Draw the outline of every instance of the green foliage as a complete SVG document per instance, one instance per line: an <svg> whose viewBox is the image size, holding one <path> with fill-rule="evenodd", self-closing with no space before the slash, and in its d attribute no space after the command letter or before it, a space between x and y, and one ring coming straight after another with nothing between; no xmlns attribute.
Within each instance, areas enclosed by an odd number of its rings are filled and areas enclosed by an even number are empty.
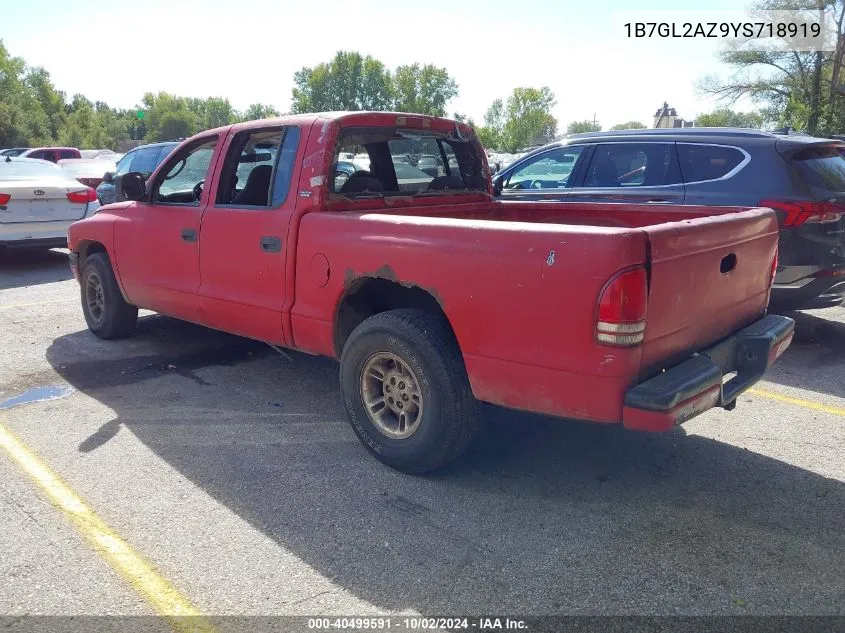
<svg viewBox="0 0 845 633"><path fill-rule="evenodd" d="M243 120L248 121L277 117L281 115L276 109L271 106L258 103L254 104L251 104L243 114Z"/></svg>
<svg viewBox="0 0 845 633"><path fill-rule="evenodd" d="M761 129L764 124L764 116L757 112L738 112L725 108L720 108L710 113L702 114L698 116L695 122L696 127L731 127Z"/></svg>
<svg viewBox="0 0 845 633"><path fill-rule="evenodd" d="M383 63L369 56L364 57L358 52L338 51L332 61L313 67L304 67L294 75L294 87L292 91L292 112L297 113L333 111L388 110L445 116L447 103L458 94L458 87L445 68L416 64L400 66L392 74Z"/></svg>
<svg viewBox="0 0 845 633"><path fill-rule="evenodd" d="M627 122L614 125L609 129L614 130L642 129L644 129L647 127L639 121L632 120Z"/></svg>
<svg viewBox="0 0 845 633"><path fill-rule="evenodd" d="M550 112L556 103L554 95L549 87L535 88L516 87L505 103L500 98L494 101L485 113L484 125L476 130L479 140L485 148L501 150L508 152L515 152L528 146L542 144L552 141L556 137L558 122Z"/></svg>
<svg viewBox="0 0 845 633"><path fill-rule="evenodd" d="M381 62L369 56L363 57L357 52L338 51L331 62L320 64L314 68L304 67L294 75L295 86L292 92L292 113L356 110L388 110L392 104L392 79L390 73Z"/></svg>
<svg viewBox="0 0 845 633"><path fill-rule="evenodd" d="M594 132L598 132L602 130L601 125L591 120L583 120L581 121L574 121L569 123L567 127L567 135Z"/></svg>
<svg viewBox="0 0 845 633"><path fill-rule="evenodd" d="M393 77L394 102L393 109L400 112L427 114L435 116L446 116L446 103L458 95L458 87L445 68L438 68L432 65L421 66L417 64L397 67Z"/></svg>
<svg viewBox="0 0 845 633"><path fill-rule="evenodd" d="M696 84L700 92L717 97L723 103L731 105L741 98L747 98L759 105L763 122L779 127L786 126L819 136L845 132L845 73L843 69L845 58L845 36L839 35L835 51L816 52L810 51L747 50L739 45L728 46L719 57L733 72L726 78L714 75L704 77ZM808 7L806 15L808 22L817 20L820 8L832 10L834 31L842 34L845 29L845 0L816 0L812 2L797 2L793 0L759 0L751 11L794 10Z"/></svg>

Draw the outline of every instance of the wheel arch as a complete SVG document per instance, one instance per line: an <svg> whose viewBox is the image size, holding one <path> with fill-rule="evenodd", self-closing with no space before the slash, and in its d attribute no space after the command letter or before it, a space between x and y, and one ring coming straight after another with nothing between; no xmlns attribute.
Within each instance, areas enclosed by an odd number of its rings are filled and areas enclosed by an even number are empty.
<svg viewBox="0 0 845 633"><path fill-rule="evenodd" d="M343 349L352 331L366 319L377 314L395 309L410 308L419 309L442 319L460 350L457 337L448 316L435 292L414 284L403 283L375 276L362 276L350 284L340 299L335 312L334 327L334 350L336 357L340 358Z"/></svg>

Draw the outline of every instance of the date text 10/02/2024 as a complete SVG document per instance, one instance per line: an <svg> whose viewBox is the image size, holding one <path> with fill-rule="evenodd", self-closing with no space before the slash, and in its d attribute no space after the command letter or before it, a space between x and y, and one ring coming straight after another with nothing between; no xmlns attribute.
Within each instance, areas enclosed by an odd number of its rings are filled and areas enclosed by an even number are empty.
<svg viewBox="0 0 845 633"><path fill-rule="evenodd" d="M391 629L404 630L465 630L488 631L511 630L528 630L528 625L524 620L498 617L485 617L473 618L463 617L455 618L433 617L380 617L358 618L308 618L308 628L314 630L387 630Z"/></svg>

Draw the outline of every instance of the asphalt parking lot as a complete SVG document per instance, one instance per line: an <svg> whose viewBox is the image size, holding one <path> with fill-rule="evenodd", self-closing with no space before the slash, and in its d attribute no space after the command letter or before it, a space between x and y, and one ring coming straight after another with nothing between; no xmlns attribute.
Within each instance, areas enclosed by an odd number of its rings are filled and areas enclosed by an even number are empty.
<svg viewBox="0 0 845 633"><path fill-rule="evenodd" d="M767 378L731 412L711 411L670 434L650 435L487 408L488 430L467 456L443 472L422 479L396 473L370 458L348 427L339 397L335 362L292 352L286 359L264 345L155 315L142 316L136 336L119 342L100 341L87 331L63 251L5 256L0 261L0 315L3 325L0 365L0 421L141 558L203 614L289 614L842 614L845 603L845 307L799 313L796 341ZM0 452L0 614L154 614L157 608L103 556L10 455Z"/></svg>

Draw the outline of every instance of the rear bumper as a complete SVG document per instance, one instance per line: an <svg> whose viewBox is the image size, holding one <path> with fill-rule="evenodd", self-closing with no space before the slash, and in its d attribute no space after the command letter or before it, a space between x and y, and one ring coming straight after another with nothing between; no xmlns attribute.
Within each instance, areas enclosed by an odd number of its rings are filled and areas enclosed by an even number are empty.
<svg viewBox="0 0 845 633"><path fill-rule="evenodd" d="M713 407L733 408L738 396L757 382L791 343L795 325L793 319L775 315L768 315L709 348L698 353L664 372L629 389L624 398L623 423L626 428L648 431L666 431ZM733 373L737 374L723 384L724 376Z"/></svg>

